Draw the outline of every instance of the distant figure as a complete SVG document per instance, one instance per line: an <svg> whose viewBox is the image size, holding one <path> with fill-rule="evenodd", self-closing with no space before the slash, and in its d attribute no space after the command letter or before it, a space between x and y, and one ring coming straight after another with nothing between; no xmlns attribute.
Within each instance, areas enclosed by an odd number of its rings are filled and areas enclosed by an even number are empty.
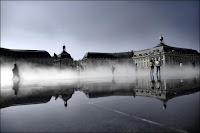
<svg viewBox="0 0 200 133"><path fill-rule="evenodd" d="M158 74L158 70L160 74L160 68L161 64L159 60L157 59L155 62L156 67L157 69L156 74Z"/></svg>
<svg viewBox="0 0 200 133"><path fill-rule="evenodd" d="M81 69L79 65L77 65L77 68L78 76L80 76L80 71Z"/></svg>
<svg viewBox="0 0 200 133"><path fill-rule="evenodd" d="M82 72L84 69L85 68L81 65L80 64L81 70Z"/></svg>
<svg viewBox="0 0 200 133"><path fill-rule="evenodd" d="M181 70L183 65L181 61L180 63L180 69L181 67Z"/></svg>
<svg viewBox="0 0 200 133"><path fill-rule="evenodd" d="M18 80L19 78L20 80L19 71L17 64L15 62L14 67L12 70L13 72L13 78L14 80L17 76Z"/></svg>
<svg viewBox="0 0 200 133"><path fill-rule="evenodd" d="M196 66L195 65L195 61L192 62L192 67L195 68Z"/></svg>
<svg viewBox="0 0 200 133"><path fill-rule="evenodd" d="M114 75L115 68L116 67L112 66L112 75Z"/></svg>
<svg viewBox="0 0 200 133"><path fill-rule="evenodd" d="M150 65L150 75L153 75L154 73L154 64L153 60L150 60L149 67Z"/></svg>
<svg viewBox="0 0 200 133"><path fill-rule="evenodd" d="M137 68L138 70L137 66L137 62L135 65L135 71L137 74Z"/></svg>

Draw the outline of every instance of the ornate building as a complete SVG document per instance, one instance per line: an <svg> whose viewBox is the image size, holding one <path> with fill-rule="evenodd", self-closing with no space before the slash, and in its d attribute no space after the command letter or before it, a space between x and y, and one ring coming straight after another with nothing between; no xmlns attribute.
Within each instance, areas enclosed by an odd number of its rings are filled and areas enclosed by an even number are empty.
<svg viewBox="0 0 200 133"><path fill-rule="evenodd" d="M8 63L20 63L18 64L25 63L29 63L37 65L44 65L51 66L53 65L53 61L50 55L47 51L39 50L24 50L12 49L8 49L0 47L0 62L1 64Z"/></svg>
<svg viewBox="0 0 200 133"><path fill-rule="evenodd" d="M93 66L94 67L98 65L108 65L123 64L127 64L136 65L137 63L138 68L145 68L149 67L149 64L150 60L154 60L158 59L161 63L162 66L179 66L179 65L181 61L184 66L186 65L190 65L194 64L199 67L200 62L200 53L195 50L191 49L172 47L168 45L167 45L163 42L163 38L162 36L158 39L160 39L160 43L156 46L152 48L138 51L127 52L119 53L98 53L90 52L86 53L81 62L81 64L85 67L89 67Z"/></svg>
<svg viewBox="0 0 200 133"><path fill-rule="evenodd" d="M66 52L66 48L64 44L63 49L63 51L58 55L54 53L53 59L54 61L54 66L62 68L64 68L68 67L69 68L73 68L74 66L74 61L70 54Z"/></svg>
<svg viewBox="0 0 200 133"><path fill-rule="evenodd" d="M182 61L183 65L192 65L193 62L195 62L195 64L199 65L200 54L195 50L191 49L182 48L172 47L167 45L163 42L163 38L162 36L158 39L160 39L160 43L156 46L152 48L139 51L134 51L134 55L133 58L135 65L137 62L137 66L140 68L150 67L149 66L149 62L151 59L154 60L158 59L161 63L162 66L178 66Z"/></svg>

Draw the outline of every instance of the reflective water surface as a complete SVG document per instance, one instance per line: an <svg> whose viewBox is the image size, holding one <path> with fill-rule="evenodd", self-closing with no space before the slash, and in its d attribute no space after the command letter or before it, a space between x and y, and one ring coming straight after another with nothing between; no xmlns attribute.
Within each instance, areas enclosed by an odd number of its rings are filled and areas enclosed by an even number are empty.
<svg viewBox="0 0 200 133"><path fill-rule="evenodd" d="M33 82L14 81L10 84L6 86L1 86L1 100L0 104L1 108L1 131L4 132L190 132L199 131L199 75L195 75L187 78L180 77L172 78L162 77L158 74L153 76L145 77L113 77L85 79L64 80Z"/></svg>

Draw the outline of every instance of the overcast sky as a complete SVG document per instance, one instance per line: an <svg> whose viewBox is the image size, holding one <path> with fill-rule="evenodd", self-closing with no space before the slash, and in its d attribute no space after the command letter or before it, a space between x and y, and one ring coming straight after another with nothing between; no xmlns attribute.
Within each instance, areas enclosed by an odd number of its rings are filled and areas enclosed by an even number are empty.
<svg viewBox="0 0 200 133"><path fill-rule="evenodd" d="M6 48L17 49L26 49L47 50L52 56L54 52L58 54L62 51L63 44L65 44L67 52L75 59L81 59L86 52L122 52L134 50L136 51L153 47L159 44L159 36L162 34L164 38L164 42L168 45L178 47L191 48L199 51L199 1L194 1L190 2L186 1L177 2L171 1L161 2L157 1L153 2L140 1L99 1L95 2L89 1L57 1L40 1L36 2L20 1L1 1L1 46Z"/></svg>

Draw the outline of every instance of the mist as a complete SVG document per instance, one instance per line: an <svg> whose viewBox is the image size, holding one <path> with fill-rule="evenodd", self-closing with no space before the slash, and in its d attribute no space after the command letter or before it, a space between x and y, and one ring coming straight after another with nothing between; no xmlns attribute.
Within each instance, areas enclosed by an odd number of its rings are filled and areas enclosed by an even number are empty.
<svg viewBox="0 0 200 133"><path fill-rule="evenodd" d="M112 73L111 66L107 66L95 65L95 67L86 69L78 73L77 69L68 69L70 68L61 69L56 67L52 67L38 66L31 64L27 64L23 63L23 64L18 65L19 69L20 79L24 83L43 83L45 82L49 84L58 83L67 83L74 82L78 80L93 81L99 81L105 79L106 81L110 81L114 78L117 82L121 82L125 83L132 82L137 78L141 79L150 77L150 68L142 69L137 68L137 72L136 69L133 65L126 64L120 65L122 64L117 64L113 67L115 67L114 76ZM183 79L186 78L190 78L194 76L199 74L199 70L198 68L194 68L190 66L185 66L181 69L180 67L164 67L164 69L161 65L161 71L160 75L164 78L168 78L173 79L179 78ZM13 65L14 64L1 64L1 86L5 86L12 85L13 71L12 73ZM154 75L156 75L156 66L154 69Z"/></svg>

